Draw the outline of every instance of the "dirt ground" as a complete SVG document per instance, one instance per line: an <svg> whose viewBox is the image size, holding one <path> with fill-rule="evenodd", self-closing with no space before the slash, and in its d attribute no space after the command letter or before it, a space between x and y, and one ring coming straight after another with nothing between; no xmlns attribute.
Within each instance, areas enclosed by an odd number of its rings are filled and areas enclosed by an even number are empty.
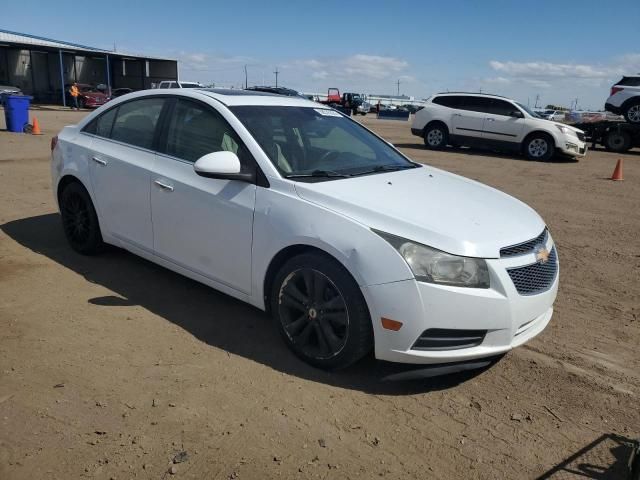
<svg viewBox="0 0 640 480"><path fill-rule="evenodd" d="M45 133L39 137L0 132L0 479L142 478L245 479L298 478L343 479L363 478L468 479L622 479L631 439L640 437L640 151L622 155L593 150L580 162L537 163L510 156L468 150L426 151L405 122L362 120L414 159L479 180L514 195L534 207L547 222L558 245L561 268L561 285L554 318L544 333L488 370L408 383L380 382L388 367L369 358L347 371L326 373L304 365L287 350L265 313L116 248L96 258L78 256L67 247L53 203L49 172L49 141L62 125L77 121L84 113L43 109L33 111ZM624 182L607 181L618 158L624 158ZM175 457L175 475L167 473Z"/></svg>

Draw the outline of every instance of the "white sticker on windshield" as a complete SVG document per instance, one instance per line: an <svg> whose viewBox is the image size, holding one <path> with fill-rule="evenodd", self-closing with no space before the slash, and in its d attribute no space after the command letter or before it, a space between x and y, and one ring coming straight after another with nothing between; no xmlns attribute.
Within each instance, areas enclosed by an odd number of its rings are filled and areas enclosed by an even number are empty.
<svg viewBox="0 0 640 480"><path fill-rule="evenodd" d="M338 111L331 109L324 109L316 108L315 111L320 114L324 116L338 117L342 117L342 116Z"/></svg>

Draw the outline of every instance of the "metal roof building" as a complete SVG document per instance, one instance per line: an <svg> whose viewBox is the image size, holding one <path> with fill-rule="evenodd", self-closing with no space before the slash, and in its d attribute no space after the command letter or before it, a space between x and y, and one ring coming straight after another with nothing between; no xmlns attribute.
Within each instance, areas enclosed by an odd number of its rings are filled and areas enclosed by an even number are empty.
<svg viewBox="0 0 640 480"><path fill-rule="evenodd" d="M33 96L35 102L67 104L65 93L73 82L92 85L108 91L118 88L130 88L136 90L151 88L152 84L164 80L178 80L177 60L137 55L130 55L42 37L0 29L0 84L19 87L24 93Z"/></svg>

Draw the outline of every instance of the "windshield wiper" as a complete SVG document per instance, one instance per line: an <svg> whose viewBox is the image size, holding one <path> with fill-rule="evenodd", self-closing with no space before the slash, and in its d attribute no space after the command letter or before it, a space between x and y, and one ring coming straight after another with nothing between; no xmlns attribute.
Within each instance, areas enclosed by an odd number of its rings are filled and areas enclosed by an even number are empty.
<svg viewBox="0 0 640 480"><path fill-rule="evenodd" d="M290 174L283 176L288 179L293 178L346 178L352 175L343 174L335 171L329 170L315 170L309 173Z"/></svg>
<svg viewBox="0 0 640 480"><path fill-rule="evenodd" d="M352 176L364 175L373 173L384 172L389 172L410 169L419 167L419 165L413 164L408 165L380 165L368 170L363 171L352 174Z"/></svg>

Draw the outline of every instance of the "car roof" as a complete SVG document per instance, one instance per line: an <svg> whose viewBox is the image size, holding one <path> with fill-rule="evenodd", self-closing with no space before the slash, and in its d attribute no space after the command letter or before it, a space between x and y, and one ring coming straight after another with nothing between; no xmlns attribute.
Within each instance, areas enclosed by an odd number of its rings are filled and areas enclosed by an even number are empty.
<svg viewBox="0 0 640 480"><path fill-rule="evenodd" d="M291 96L287 96L264 92L250 90L232 89L221 89L197 88L191 90L205 95L215 99L228 106L251 105L278 106L299 106L323 108L327 107L301 97Z"/></svg>
<svg viewBox="0 0 640 480"><path fill-rule="evenodd" d="M262 92L237 89L218 89L198 87L196 88L181 89L169 88L160 88L150 89L133 92L127 96L128 100L149 96L154 96L160 94L169 94L172 96L180 96L203 99L205 97L215 100L224 105L229 107L245 105L258 106L292 106L318 108L330 108L325 105L314 102L302 97L286 96Z"/></svg>
<svg viewBox="0 0 640 480"><path fill-rule="evenodd" d="M499 95L486 93L474 92L439 92L433 96L447 96L451 95L460 96L480 96L490 98L495 98L504 99L508 100L513 101L513 100L507 97Z"/></svg>

